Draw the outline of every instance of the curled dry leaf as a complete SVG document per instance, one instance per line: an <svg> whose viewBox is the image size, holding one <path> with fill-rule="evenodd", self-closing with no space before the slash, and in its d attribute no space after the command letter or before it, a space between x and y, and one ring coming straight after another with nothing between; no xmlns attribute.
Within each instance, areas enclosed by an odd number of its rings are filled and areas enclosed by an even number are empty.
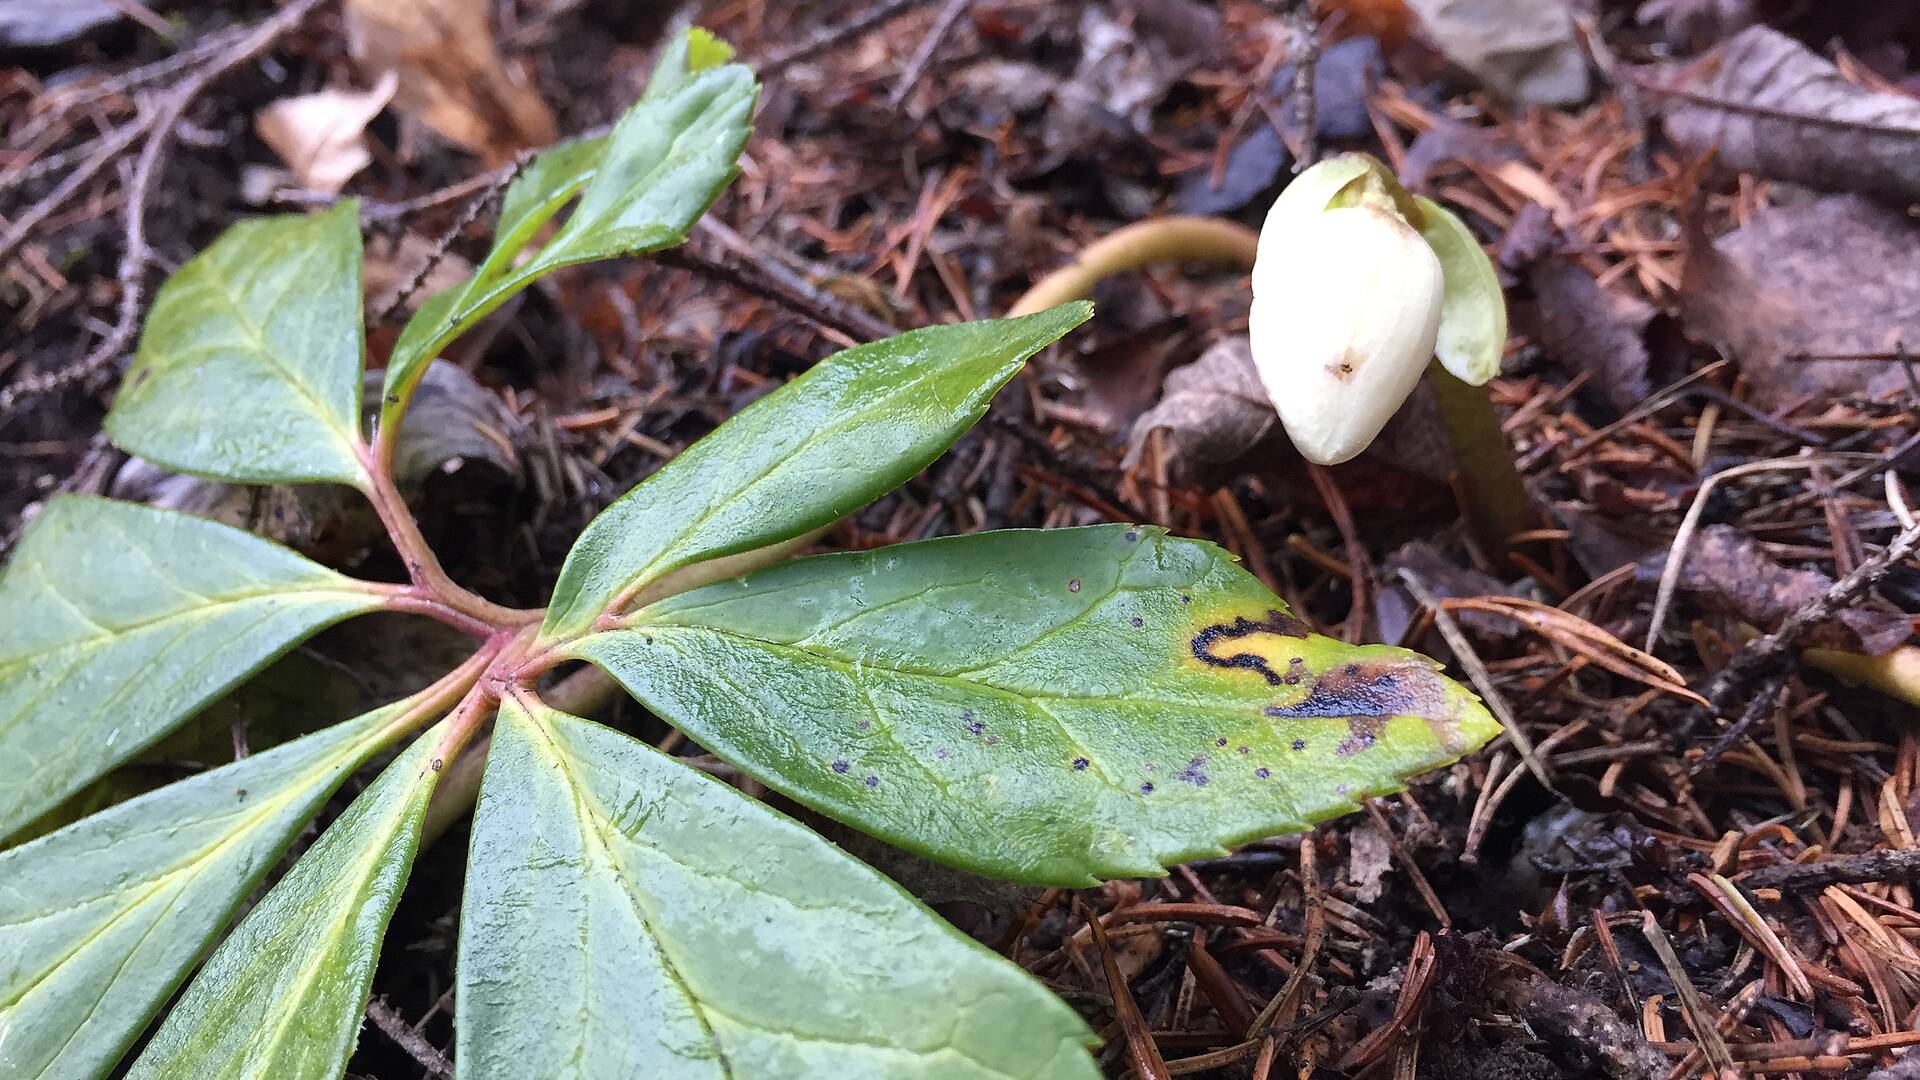
<svg viewBox="0 0 1920 1080"><path fill-rule="evenodd" d="M1163 429L1163 450L1172 481L1179 484L1211 488L1255 463L1290 462L1298 468L1301 458L1279 431L1278 417L1254 367L1247 337L1220 339L1193 362L1169 373L1159 402L1136 420L1128 437L1127 468L1138 461L1153 430ZM1452 451L1430 386L1423 382L1389 422L1363 457L1427 481L1444 485L1453 467Z"/></svg>
<svg viewBox="0 0 1920 1080"><path fill-rule="evenodd" d="M1761 400L1770 404L1833 396L1877 396L1902 389L1906 380L1897 364L1804 361L1798 357L1885 352L1920 342L1920 231L1903 213L1856 196L1837 196L1760 211L1743 227L1710 243L1691 239L1680 294L1681 317L1690 336L1721 348L1738 363Z"/></svg>
<svg viewBox="0 0 1920 1080"><path fill-rule="evenodd" d="M558 133L553 115L536 91L506 64L495 45L487 0L346 0L345 17L351 53L370 72L397 72L396 106L441 135L495 163L505 162L521 149L554 143Z"/></svg>
<svg viewBox="0 0 1920 1080"><path fill-rule="evenodd" d="M1276 430L1278 420L1254 366L1247 337L1231 337L1213 344L1193 363L1175 370L1167 377L1161 401L1137 420L1129 437L1128 466L1138 459L1154 429L1164 429L1164 448L1171 471L1186 481L1218 476Z"/></svg>
<svg viewBox="0 0 1920 1080"><path fill-rule="evenodd" d="M1666 131L1673 141L1693 155L1713 154L1727 168L1825 189L1863 192L1904 204L1920 200L1920 102L1905 96L1871 91L1845 79L1834 65L1789 36L1763 26L1751 27L1729 40L1700 61L1665 77Z"/></svg>
<svg viewBox="0 0 1920 1080"><path fill-rule="evenodd" d="M1443 600L1443 605L1452 612L1478 612L1506 617L1611 672L1650 687L1704 705L1705 700L1687 688L1685 678L1670 665L1649 654L1624 643L1608 631L1570 612L1521 598L1497 596Z"/></svg>
<svg viewBox="0 0 1920 1080"><path fill-rule="evenodd" d="M260 137L291 169L301 188L337 195L350 179L373 160L365 142L365 128L393 97L399 80L395 72L387 71L370 90L331 89L312 94L280 99L260 110L255 117L255 128Z"/></svg>

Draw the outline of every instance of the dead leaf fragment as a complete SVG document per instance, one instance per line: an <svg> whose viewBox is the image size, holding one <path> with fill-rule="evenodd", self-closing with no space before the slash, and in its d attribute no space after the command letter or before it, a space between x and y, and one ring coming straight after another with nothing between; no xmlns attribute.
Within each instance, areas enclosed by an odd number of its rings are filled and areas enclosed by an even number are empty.
<svg viewBox="0 0 1920 1080"><path fill-rule="evenodd" d="M1448 58L1478 77L1491 89L1518 104L1572 105L1587 98L1590 88L1586 60L1576 40L1570 8L1561 0L1407 0L1429 37Z"/></svg>
<svg viewBox="0 0 1920 1080"><path fill-rule="evenodd" d="M1547 355L1570 369L1590 372L1588 386L1622 414L1642 402L1652 391L1648 376L1649 354L1642 334L1656 311L1651 305L1618 289L1603 289L1591 274L1571 259L1549 256L1535 264L1528 277L1536 298L1539 337Z"/></svg>
<svg viewBox="0 0 1920 1080"><path fill-rule="evenodd" d="M1754 539L1735 527L1715 524L1702 530L1688 549L1679 579L1679 588L1710 607L1733 614L1766 630L1776 629L1790 615L1825 594L1834 582L1829 576L1812 570L1793 569L1776 563ZM1811 634L1812 644L1880 656L1906 642L1912 626L1905 615L1879 600L1842 611ZM1659 552L1641 565L1639 577L1658 576L1666 555Z"/></svg>
<svg viewBox="0 0 1920 1080"><path fill-rule="evenodd" d="M1682 93L1664 95L1667 135L1694 156L1713 152L1718 163L1734 170L1829 190L1858 191L1905 204L1920 200L1920 101L1900 95L1872 91L1848 81L1833 64L1790 37L1765 26L1752 26L1726 42L1698 62L1667 74L1662 83Z"/></svg>
<svg viewBox="0 0 1920 1080"><path fill-rule="evenodd" d="M1886 352L1920 342L1920 230L1901 212L1857 196L1833 196L1804 204L1771 208L1755 214L1747 225L1710 243L1690 242L1680 295L1682 320L1689 335L1719 347L1738 363L1764 403L1777 404L1809 396L1877 397L1906 385L1898 364L1801 361L1796 356Z"/></svg>
<svg viewBox="0 0 1920 1080"><path fill-rule="evenodd" d="M396 107L441 135L497 164L508 160L521 149L550 144L558 137L554 116L539 95L506 64L495 45L487 0L346 0L345 17L351 53L369 73L397 72Z"/></svg>
<svg viewBox="0 0 1920 1080"><path fill-rule="evenodd" d="M1136 420L1129 438L1128 467L1139 458L1152 431L1165 430L1165 451L1172 470L1184 482L1217 475L1278 429L1278 419L1253 366L1248 338L1235 336L1215 343L1194 362L1168 374L1161 401Z"/></svg>
<svg viewBox="0 0 1920 1080"><path fill-rule="evenodd" d="M307 95L280 99L260 110L255 117L255 129L263 141L286 163L303 189L337 195L350 179L373 160L365 142L365 128L393 97L399 79L389 70L371 90L330 89Z"/></svg>

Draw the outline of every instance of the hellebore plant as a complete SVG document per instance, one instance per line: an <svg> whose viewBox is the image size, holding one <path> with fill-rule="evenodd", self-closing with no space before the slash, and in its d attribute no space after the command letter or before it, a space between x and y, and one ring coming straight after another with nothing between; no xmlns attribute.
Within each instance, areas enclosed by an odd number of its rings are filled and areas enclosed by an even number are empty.
<svg viewBox="0 0 1920 1080"><path fill-rule="evenodd" d="M1423 372L1429 372L1460 467L1469 522L1489 552L1504 548L1509 537L1536 524L1499 423L1481 387L1498 372L1507 334L1506 304L1493 265L1461 219L1430 199L1408 193L1379 160L1349 152L1302 171L1278 196L1258 236L1235 221L1174 215L1131 224L1089 246L1068 265L1042 278L1011 310L1023 315L1088 295L1105 275L1162 262L1214 262L1251 268L1254 298L1249 312L1251 352L1260 376L1289 436L1305 458L1321 466L1340 463L1361 454L1410 395Z"/></svg>
<svg viewBox="0 0 1920 1080"><path fill-rule="evenodd" d="M1497 420L1480 387L1498 373L1508 332L1504 298L1491 262L1464 223L1434 200L1409 194L1379 161L1363 153L1332 157L1300 173L1276 199L1262 228L1252 272L1253 301L1249 312L1251 352L1258 372L1292 441L1308 460L1327 466L1352 459L1368 447L1436 359L1432 380L1456 451L1476 532L1495 549L1532 524L1528 503Z"/></svg>
<svg viewBox="0 0 1920 1080"><path fill-rule="evenodd" d="M385 932L411 868L432 797L463 754L485 757L461 906L455 991L457 1074L464 1080L540 1077L1098 1077L1086 1022L1024 972L946 925L896 885L791 819L632 737L560 709L554 669L570 661L598 665L648 709L739 769L811 809L929 858L1014 881L1074 887L1139 874L1330 818L1484 743L1497 729L1476 700L1417 654L1317 637L1222 549L1136 525L988 533L799 559L730 578L912 478L971 426L1026 359L1089 317L1088 305L913 331L830 356L700 440L601 513L576 542L545 611L504 609L452 582L424 541L391 477L395 432L433 355L520 289L554 268L676 245L734 174L757 93L752 74L697 30L669 50L643 97L606 137L562 144L534 158L505 194L494 248L469 280L423 304L396 343L371 436L361 421L361 249L355 206L237 224L161 289L107 428L125 450L174 469L236 483L344 483L368 496L410 572L404 585L355 580L242 530L136 504L65 496L41 511L0 579L0 780L0 856L0 1076L89 1080L118 1071L135 1079L333 1080L351 1056ZM378 611L414 613L472 634L473 655L419 693L46 831L73 803L319 628ZM317 815L363 770L371 778L237 922L233 919Z"/></svg>

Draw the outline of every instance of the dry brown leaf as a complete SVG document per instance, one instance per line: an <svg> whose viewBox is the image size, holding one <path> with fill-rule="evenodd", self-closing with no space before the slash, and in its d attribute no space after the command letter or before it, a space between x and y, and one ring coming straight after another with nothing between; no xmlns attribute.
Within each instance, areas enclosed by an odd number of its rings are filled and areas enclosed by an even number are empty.
<svg viewBox="0 0 1920 1080"><path fill-rule="evenodd" d="M1716 345L1737 362L1763 402L1774 405L1805 397L1876 396L1900 389L1906 381L1897 363L1805 362L1796 356L1879 353L1920 342L1920 231L1903 213L1857 196L1833 196L1805 204L1772 208L1756 214L1747 225L1708 244L1691 242L1680 294L1682 320L1690 336Z"/></svg>
<svg viewBox="0 0 1920 1080"><path fill-rule="evenodd" d="M367 71L398 74L396 107L448 139L479 154L492 163L502 163L523 149L550 144L558 137L554 116L536 91L506 64L495 45L487 0L346 0L345 13L350 51Z"/></svg>
<svg viewBox="0 0 1920 1080"><path fill-rule="evenodd" d="M1795 612L1827 593L1834 579L1816 571L1787 568L1774 561L1754 539L1733 526L1717 525L1702 529L1688 551L1678 580L1680 589L1711 608L1731 613L1766 630L1773 630ZM1904 614L1882 601L1875 600L1843 611L1809 635L1811 644L1880 656L1904 643L1910 636L1911 624ZM1666 555L1657 552L1642 565L1644 574L1657 575Z"/></svg>
<svg viewBox="0 0 1920 1080"><path fill-rule="evenodd" d="M1246 337L1225 338L1207 349L1196 361L1168 374L1162 400L1138 419L1129 438L1128 463L1138 459L1152 430L1165 429L1165 451L1172 471L1181 482L1196 482L1216 477L1278 429L1278 418L1254 369Z"/></svg>
<svg viewBox="0 0 1920 1080"><path fill-rule="evenodd" d="M393 97L399 80L393 72L387 72L371 90L332 89L275 101L255 114L255 128L261 139L288 165L302 188L337 195L351 178L373 160L364 138L365 128Z"/></svg>
<svg viewBox="0 0 1920 1080"><path fill-rule="evenodd" d="M1591 90L1587 62L1575 35L1571 10L1565 0L1408 0L1427 35L1449 59L1481 79L1491 89L1518 104L1573 105L1585 99Z"/></svg>
<svg viewBox="0 0 1920 1080"><path fill-rule="evenodd" d="M1640 404L1652 392L1648 376L1649 354L1642 336L1656 309L1619 289L1603 289L1586 269L1571 259L1549 256L1535 264L1527 277L1536 297L1539 338L1547 356L1572 370L1590 373L1589 388L1622 414Z"/></svg>
<svg viewBox="0 0 1920 1080"><path fill-rule="evenodd" d="M1678 92L1664 95L1668 136L1694 156L1714 152L1718 163L1735 170L1831 190L1859 191L1905 204L1920 200L1920 101L1900 95L1871 91L1846 80L1835 66L1794 39L1765 26L1753 26L1724 43L1699 62L1668 74L1662 84Z"/></svg>

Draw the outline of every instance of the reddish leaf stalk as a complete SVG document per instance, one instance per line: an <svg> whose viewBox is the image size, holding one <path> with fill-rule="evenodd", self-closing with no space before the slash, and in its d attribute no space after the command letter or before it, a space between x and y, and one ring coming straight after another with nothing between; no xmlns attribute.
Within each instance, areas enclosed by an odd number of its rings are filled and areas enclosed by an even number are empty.
<svg viewBox="0 0 1920 1080"><path fill-rule="evenodd" d="M493 603L455 583L443 568L395 486L387 459L391 456L390 446L384 450L362 446L360 454L369 482L365 491L401 558L415 587L430 599L485 626L500 629L521 627L539 620L541 612L512 609Z"/></svg>

